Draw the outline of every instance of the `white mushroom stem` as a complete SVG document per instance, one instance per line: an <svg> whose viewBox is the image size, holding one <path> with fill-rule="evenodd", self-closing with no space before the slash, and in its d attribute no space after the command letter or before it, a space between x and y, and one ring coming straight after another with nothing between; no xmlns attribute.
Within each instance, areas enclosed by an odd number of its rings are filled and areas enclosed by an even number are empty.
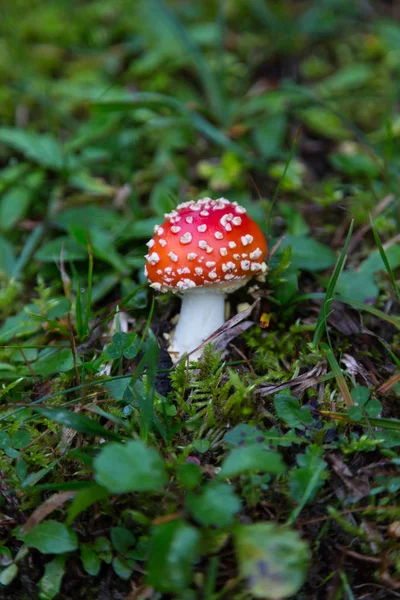
<svg viewBox="0 0 400 600"><path fill-rule="evenodd" d="M181 310L178 323L175 330L171 351L173 358L177 360L185 353L189 353L196 348L224 323L224 300L225 296L222 291L215 291L205 288L201 288L196 290L190 289L185 291L183 296ZM201 350L190 355L190 360L196 360L202 354Z"/></svg>

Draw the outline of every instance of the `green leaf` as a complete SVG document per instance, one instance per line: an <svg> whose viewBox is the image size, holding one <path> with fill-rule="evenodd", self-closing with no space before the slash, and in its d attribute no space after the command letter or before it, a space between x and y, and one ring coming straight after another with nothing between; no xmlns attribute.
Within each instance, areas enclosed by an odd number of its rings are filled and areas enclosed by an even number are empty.
<svg viewBox="0 0 400 600"><path fill-rule="evenodd" d="M200 467L193 463L188 462L181 465L177 468L177 476L180 483L187 489L193 489L201 484L202 474Z"/></svg>
<svg viewBox="0 0 400 600"><path fill-rule="evenodd" d="M124 527L112 527L110 531L110 535L111 541L115 549L121 554L126 554L129 549L135 544L136 540L132 533L128 529Z"/></svg>
<svg viewBox="0 0 400 600"><path fill-rule="evenodd" d="M186 591L192 581L192 567L199 553L200 532L192 526L180 519L155 526L152 533L151 540L147 582L161 592L179 593Z"/></svg>
<svg viewBox="0 0 400 600"><path fill-rule="evenodd" d="M187 508L197 522L203 525L220 527L222 528L231 525L235 516L241 509L241 504L240 500L230 485L222 483L211 483L203 487L199 494L195 494L191 493L187 496L186 503Z"/></svg>
<svg viewBox="0 0 400 600"><path fill-rule="evenodd" d="M88 482L87 487L79 491L74 497L72 502L68 508L68 515L67 524L70 525L76 517L96 502L105 499L109 494L108 490L94 482Z"/></svg>
<svg viewBox="0 0 400 600"><path fill-rule="evenodd" d="M97 576L100 570L101 566L101 561L98 555L89 544L80 544L80 555L82 563L84 569L89 575L93 576Z"/></svg>
<svg viewBox="0 0 400 600"><path fill-rule="evenodd" d="M123 557L117 556L114 557L112 562L113 568L115 572L121 579L126 580L130 579L134 562L132 559L127 559Z"/></svg>
<svg viewBox="0 0 400 600"><path fill-rule="evenodd" d="M60 592L62 580L65 573L65 566L66 556L58 556L45 565L45 573L38 583L40 600L52 600Z"/></svg>
<svg viewBox="0 0 400 600"><path fill-rule="evenodd" d="M237 527L234 536L235 548L241 577L246 579L249 592L256 597L271 600L279 600L294 595L300 588L305 581L310 554L306 543L302 541L297 532L291 530L284 526L278 526L272 523L260 523L251 525L242 525Z"/></svg>
<svg viewBox="0 0 400 600"><path fill-rule="evenodd" d="M23 154L30 160L47 168L53 169L58 171L62 170L71 169L76 165L76 161L75 157L66 155L59 141L53 136L49 134L40 134L30 131L20 129L6 128L0 128L0 142Z"/></svg>
<svg viewBox="0 0 400 600"><path fill-rule="evenodd" d="M49 520L38 524L31 530L25 534L19 536L28 547L32 547L45 554L49 553L54 554L61 554L75 550L78 546L78 538L75 532L64 524L53 520Z"/></svg>
<svg viewBox="0 0 400 600"><path fill-rule="evenodd" d="M42 184L44 176L40 170L31 174L26 177L23 184L13 186L4 194L0 201L0 229L3 231L8 231L19 221L24 217L30 205L33 201L41 184Z"/></svg>
<svg viewBox="0 0 400 600"><path fill-rule="evenodd" d="M255 144L263 159L268 159L275 158L279 155L286 131L287 123L287 118L285 114L278 114L276 115L268 115L258 121L253 133Z"/></svg>
<svg viewBox="0 0 400 600"><path fill-rule="evenodd" d="M297 399L292 397L283 391L282 393L276 394L274 398L274 404L277 416L288 424L292 428L302 428L305 426L313 427L315 423L310 411L310 407L301 407Z"/></svg>
<svg viewBox="0 0 400 600"><path fill-rule="evenodd" d="M21 449L28 445L31 441L31 438L29 434L26 430L22 429L20 429L13 434L11 441L11 445L12 447L17 449Z"/></svg>
<svg viewBox="0 0 400 600"><path fill-rule="evenodd" d="M59 263L61 255L63 255L65 261L86 260L88 255L87 249L70 237L68 236L61 236L56 239L42 245L40 247L35 254L34 258L39 261L44 262Z"/></svg>
<svg viewBox="0 0 400 600"><path fill-rule="evenodd" d="M72 350L69 348L47 348L40 353L37 359L33 364L33 367L36 374L46 377L55 373L62 372L66 372L72 370L74 367L74 362ZM76 358L77 365L81 366L81 361L78 355Z"/></svg>
<svg viewBox="0 0 400 600"><path fill-rule="evenodd" d="M336 261L335 253L329 247L325 246L312 238L303 236L297 237L287 235L283 241L280 249L282 250L288 246L292 247L291 261L293 267L311 272L324 270L333 266Z"/></svg>
<svg viewBox="0 0 400 600"><path fill-rule="evenodd" d="M224 461L222 465L219 477L232 477L251 472L257 472L277 474L283 473L286 469L281 457L278 453L266 450L263 446L252 445L247 447L233 449Z"/></svg>
<svg viewBox="0 0 400 600"><path fill-rule="evenodd" d="M366 413L371 417L378 417L381 412L382 412L383 408L382 403L375 399L373 399L369 401L365 407Z"/></svg>
<svg viewBox="0 0 400 600"><path fill-rule="evenodd" d="M298 454L296 460L299 466L291 470L289 476L289 486L290 496L297 505L295 511L296 515L289 518L289 524L297 516L305 505L314 500L319 489L323 486L328 475L327 468L327 463L321 458L323 453L322 448L312 445L307 448L305 454Z"/></svg>
<svg viewBox="0 0 400 600"><path fill-rule="evenodd" d="M198 452L202 454L208 451L210 447L210 443L208 440L204 439L195 439L192 444L193 448Z"/></svg>
<svg viewBox="0 0 400 600"><path fill-rule="evenodd" d="M356 404L360 406L364 406L368 401L370 397L370 392L368 388L364 386L357 386L351 391L351 395L353 400Z"/></svg>
<svg viewBox="0 0 400 600"><path fill-rule="evenodd" d="M163 461L157 452L140 441L135 440L124 444L110 443L103 449L94 461L95 477L98 483L114 493L121 493L137 491L159 491L167 482L168 478Z"/></svg>
<svg viewBox="0 0 400 600"><path fill-rule="evenodd" d="M361 420L363 417L363 411L361 407L359 406L353 406L349 407L348 412L349 416L352 420L357 421Z"/></svg>
<svg viewBox="0 0 400 600"><path fill-rule="evenodd" d="M64 426L88 435L105 437L105 439L116 440L120 439L119 435L111 431L106 429L91 419L83 415L80 415L63 408L51 408L31 407L42 416Z"/></svg>

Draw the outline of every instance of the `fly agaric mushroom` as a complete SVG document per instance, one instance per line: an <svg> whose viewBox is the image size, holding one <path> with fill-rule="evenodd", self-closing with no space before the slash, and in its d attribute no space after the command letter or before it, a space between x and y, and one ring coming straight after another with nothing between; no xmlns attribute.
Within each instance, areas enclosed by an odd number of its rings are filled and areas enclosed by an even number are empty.
<svg viewBox="0 0 400 600"><path fill-rule="evenodd" d="M155 236L147 243L150 252L146 255L145 273L155 291L164 292L170 290L183 296L180 318L175 331L171 352L176 359L197 347L224 323L224 295L237 289L245 284L251 277L265 273L267 268L264 258L267 251L267 243L259 226L246 214L246 210L235 202L231 202L223 198L215 200L206 198L196 201L188 201L179 205L170 213L165 215L165 222L154 229ZM195 353L191 358L197 358L200 353Z"/></svg>

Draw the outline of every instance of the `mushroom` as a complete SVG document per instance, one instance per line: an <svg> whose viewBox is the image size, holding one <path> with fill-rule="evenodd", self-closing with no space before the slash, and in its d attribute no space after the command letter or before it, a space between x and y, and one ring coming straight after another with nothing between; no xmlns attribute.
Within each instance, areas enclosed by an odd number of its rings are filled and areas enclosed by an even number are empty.
<svg viewBox="0 0 400 600"><path fill-rule="evenodd" d="M261 229L246 213L246 209L235 203L223 198L215 200L204 198L197 201L188 201L179 205L170 213L165 215L165 223L155 226L153 238L147 243L150 252L146 255L145 274L150 281L153 289L160 292L172 291L182 295L182 306L171 349L172 356L178 359L185 353L189 353L196 348L224 323L224 295L242 287L251 277L266 273L267 267L264 258L267 251L267 244ZM191 358L197 358L202 352L193 353Z"/></svg>

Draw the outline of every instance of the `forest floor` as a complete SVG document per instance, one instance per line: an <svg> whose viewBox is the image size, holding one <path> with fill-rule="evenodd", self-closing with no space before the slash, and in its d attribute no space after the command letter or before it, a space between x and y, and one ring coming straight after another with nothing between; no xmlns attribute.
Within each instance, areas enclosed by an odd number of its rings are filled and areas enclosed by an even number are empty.
<svg viewBox="0 0 400 600"><path fill-rule="evenodd" d="M0 597L9 600L161 600L248 600L252 598L311 600L386 600L400 597L399 449L400 445L400 203L400 9L390 2L225 0L221 1L112 0L38 2L22 0L0 8ZM146 245L155 227L179 202L205 197L224 197L243 205L264 231L269 247L267 277L232 293L227 300L231 321L198 363L173 365L166 350L181 307L178 295L153 293L144 276Z"/></svg>

